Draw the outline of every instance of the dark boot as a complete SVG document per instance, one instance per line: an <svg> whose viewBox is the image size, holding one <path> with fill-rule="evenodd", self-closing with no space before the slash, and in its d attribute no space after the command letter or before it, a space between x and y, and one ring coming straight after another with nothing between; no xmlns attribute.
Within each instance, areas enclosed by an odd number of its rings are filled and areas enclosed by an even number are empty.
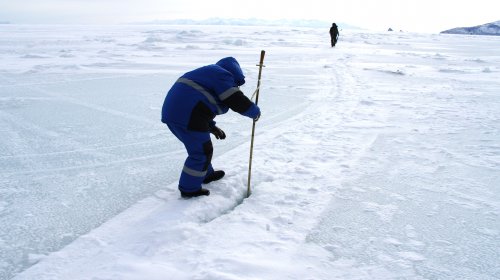
<svg viewBox="0 0 500 280"><path fill-rule="evenodd" d="M202 188L198 190L193 192L188 192L180 191L181 193L181 197L186 198L196 197L206 195L204 196L208 196L210 193L211 192L207 189Z"/></svg>
<svg viewBox="0 0 500 280"><path fill-rule="evenodd" d="M213 181L215 181L219 180L224 177L225 173L224 171L220 170L216 171L215 171L208 175L207 175L203 181L204 184L207 184Z"/></svg>

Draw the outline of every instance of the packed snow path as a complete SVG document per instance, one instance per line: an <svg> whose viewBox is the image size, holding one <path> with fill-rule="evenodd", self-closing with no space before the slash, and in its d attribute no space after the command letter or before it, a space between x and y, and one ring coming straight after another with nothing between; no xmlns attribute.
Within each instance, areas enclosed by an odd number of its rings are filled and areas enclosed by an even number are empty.
<svg viewBox="0 0 500 280"><path fill-rule="evenodd" d="M499 204L500 172L500 110L499 83L490 80L490 68L483 61L473 57L481 46L463 47L457 42L456 49L450 50L446 55L420 56L421 61L406 62L408 56L419 56L414 52L398 52L391 58L396 64L379 63L386 58L382 51L356 57L359 65L348 63L354 68L360 100L348 119L338 124L327 133L342 140L333 143L337 148L346 143L360 142L355 146L365 147L361 154L351 153L352 161L335 155L333 157L340 160L341 184L334 185L333 198L315 230L308 236L308 240L321 244L331 252L335 261L356 268L355 276L363 266L361 278L456 279L498 279L500 272ZM432 74L425 70L434 60L445 62L434 65L437 74ZM498 62L499 57L492 52L483 52L488 56ZM472 62L464 66L460 59ZM471 56L462 58L464 52Z"/></svg>
<svg viewBox="0 0 500 280"><path fill-rule="evenodd" d="M1 77L12 96L5 96L2 118L32 133L32 143L46 143L39 139L56 139L54 146L66 148L65 153L44 152L22 142L15 129L5 128L10 135L1 179L7 184L2 223L13 220L12 199L23 184L59 187L59 182L82 193L83 204L73 201L71 191L55 190L54 200L65 207L58 215L70 213L89 215L97 225L121 209L95 211L112 204L128 205L114 196L137 188L138 196L130 195L130 200L147 197L54 254L44 255L60 246L16 247L21 257L6 254L3 267L12 274L12 265L39 263L18 275L16 279L219 279L383 279L398 278L421 279L494 279L499 274L498 259L499 230L500 102L498 98L500 62L496 49L498 38L482 38L471 41L465 37L388 33L390 34L344 33L338 47L331 50L325 30L233 28L230 32L212 28L163 27L137 33L120 30L112 37L94 30L82 30L96 54L86 50L56 51L58 57L73 55L86 62L67 65L68 60L54 58L50 49L38 54L27 48L26 65L6 62L8 72ZM171 138L161 125L155 123L164 92L182 69L231 54L241 60L249 81L256 76L259 49L267 49L260 103L264 114L258 125L254 156L253 195L245 200L249 128L236 114L217 119L235 141L215 142L215 165L227 171L226 179L210 184L211 197L188 200L180 199L175 185L176 165L182 164L183 149ZM51 125L41 110L41 124L16 110L37 100L71 104L79 115L96 114L89 127L62 116L63 130ZM55 225L56 239L50 237L50 231L31 231L32 237L18 243L46 240L60 244L69 243L82 232ZM32 211L14 223L29 232L24 219L52 218L37 213L27 204L16 209ZM37 79L52 77L64 82L17 85L21 77ZM28 86L46 99L16 98ZM16 67L30 67L28 73L16 74ZM16 158L24 168L12 166L8 158ZM107 186L119 190L101 198ZM59 68L76 73L60 77ZM12 233L2 233L5 245ZM33 159L48 156L49 162ZM87 148L69 149L82 144ZM169 61L157 61L168 55ZM252 84L244 92L253 92ZM20 116L31 121L19 122ZM68 235L57 233L70 229Z"/></svg>

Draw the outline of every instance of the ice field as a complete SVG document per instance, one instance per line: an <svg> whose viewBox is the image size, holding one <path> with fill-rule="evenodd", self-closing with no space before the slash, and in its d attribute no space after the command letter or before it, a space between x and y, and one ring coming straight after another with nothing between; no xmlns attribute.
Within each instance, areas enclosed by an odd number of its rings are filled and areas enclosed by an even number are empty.
<svg viewBox="0 0 500 280"><path fill-rule="evenodd" d="M341 30L338 46L330 49L328 29L279 27L203 26L91 26L5 25L0 29L0 238L0 279L19 279L497 279L500 274L500 95L500 37L424 34L392 32L381 33ZM255 91L260 50L266 50L259 104L263 114L256 127L252 179L253 194L245 199L251 121L233 112L215 118L228 137L222 141L214 139L214 167L227 171L224 179L206 186L212 191L209 197L181 200L176 183L186 155L183 147L159 120L164 96L175 80L185 72L231 55L238 59L247 78L242 90L248 97Z"/></svg>

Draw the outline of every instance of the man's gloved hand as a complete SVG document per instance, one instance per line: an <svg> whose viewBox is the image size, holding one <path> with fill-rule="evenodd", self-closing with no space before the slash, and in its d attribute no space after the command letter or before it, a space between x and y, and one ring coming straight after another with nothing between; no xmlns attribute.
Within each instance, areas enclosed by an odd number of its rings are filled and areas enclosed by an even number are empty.
<svg viewBox="0 0 500 280"><path fill-rule="evenodd" d="M254 120L256 123L259 119L261 115L261 113L259 113L254 119Z"/></svg>
<svg viewBox="0 0 500 280"><path fill-rule="evenodd" d="M226 136L223 130L222 130L216 126L214 126L210 128L210 133L212 133L216 138L217 139L221 139L221 140L226 138Z"/></svg>

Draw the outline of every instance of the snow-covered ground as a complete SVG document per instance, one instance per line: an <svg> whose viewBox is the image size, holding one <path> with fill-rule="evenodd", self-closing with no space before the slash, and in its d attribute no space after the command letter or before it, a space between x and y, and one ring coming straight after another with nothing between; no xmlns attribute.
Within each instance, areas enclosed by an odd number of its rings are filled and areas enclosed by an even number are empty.
<svg viewBox="0 0 500 280"><path fill-rule="evenodd" d="M337 48L329 48L328 26L324 29L206 26L6 26L0 30L0 229L0 279L220 279L498 279L500 252L500 37L410 34L406 33L365 33L342 31ZM179 198L177 180L185 156L183 148L159 120L164 94L181 73L228 56L237 57L248 79L243 91L249 95L255 90L260 49L266 50L259 104L263 113L257 125L252 177L253 194L245 200L251 121L232 112L215 118L229 137L223 141L214 140L214 167L226 170L226 178L208 185L211 196L187 200Z"/></svg>

